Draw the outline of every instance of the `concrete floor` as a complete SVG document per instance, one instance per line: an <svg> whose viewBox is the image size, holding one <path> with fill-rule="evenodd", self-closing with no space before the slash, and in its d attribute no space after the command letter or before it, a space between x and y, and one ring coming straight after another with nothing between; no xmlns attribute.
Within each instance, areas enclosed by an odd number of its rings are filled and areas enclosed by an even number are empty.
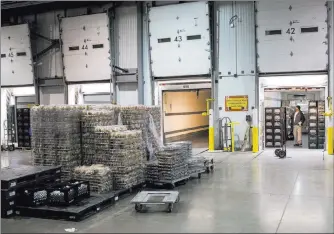
<svg viewBox="0 0 334 234"><path fill-rule="evenodd" d="M196 179L191 181L186 185L177 188L181 194L181 201L170 214L162 212L136 213L133 206L128 203L134 195L118 202L115 206L79 223L63 221L29 218L1 219L2 232L21 233L39 233L44 232L61 233L68 228L75 228L76 232L103 233L151 233L164 232L175 233L186 232L207 233L212 232L229 233L290 233L294 232L323 233L334 233L333 204L333 156L326 155L323 162L321 150L309 150L300 149L288 151L287 159L279 159L273 156L273 150L267 150L258 155L253 155L249 153L202 153L203 155L214 157L216 162L215 173L203 176L201 180ZM13 163L27 162L25 155L16 153L9 155Z"/></svg>
<svg viewBox="0 0 334 234"><path fill-rule="evenodd" d="M192 147L195 149L201 148L200 149L206 148L207 150L208 146L208 131L203 131L193 134L188 134L170 138L166 138L166 142L169 143L169 142L182 141L191 141L192 143Z"/></svg>

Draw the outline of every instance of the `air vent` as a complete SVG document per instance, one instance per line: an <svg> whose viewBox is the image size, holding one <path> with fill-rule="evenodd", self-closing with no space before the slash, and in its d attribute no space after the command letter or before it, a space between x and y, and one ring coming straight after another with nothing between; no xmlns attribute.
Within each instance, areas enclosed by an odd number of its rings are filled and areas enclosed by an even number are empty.
<svg viewBox="0 0 334 234"><path fill-rule="evenodd" d="M171 38L160 38L162 39L158 39L158 43L164 43L171 42Z"/></svg>
<svg viewBox="0 0 334 234"><path fill-rule="evenodd" d="M93 49L103 48L105 46L102 44L96 44L92 45Z"/></svg>
<svg viewBox="0 0 334 234"><path fill-rule="evenodd" d="M190 35L192 36L187 36L187 40L197 40L201 39L201 35Z"/></svg>
<svg viewBox="0 0 334 234"><path fill-rule="evenodd" d="M301 33L311 33L318 32L318 27L302 27L301 29Z"/></svg>
<svg viewBox="0 0 334 234"><path fill-rule="evenodd" d="M271 35L281 35L282 34L282 30L266 30L265 33L266 36Z"/></svg>
<svg viewBox="0 0 334 234"><path fill-rule="evenodd" d="M74 47L69 47L69 51L72 51L79 50L79 46L72 46Z"/></svg>

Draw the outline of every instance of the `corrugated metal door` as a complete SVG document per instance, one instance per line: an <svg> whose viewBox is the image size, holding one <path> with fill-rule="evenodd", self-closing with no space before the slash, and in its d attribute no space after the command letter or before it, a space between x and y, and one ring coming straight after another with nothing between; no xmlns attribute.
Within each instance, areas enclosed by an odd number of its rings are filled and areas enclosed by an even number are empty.
<svg viewBox="0 0 334 234"><path fill-rule="evenodd" d="M149 23L151 52L152 74L155 77L171 77L180 76L203 75L210 74L211 70L211 52L210 39L209 16L209 8L207 2L193 2L191 3L177 4L151 8L149 13L150 25Z"/></svg>
<svg viewBox="0 0 334 234"><path fill-rule="evenodd" d="M32 65L33 63L32 58L30 36L30 31L27 23L22 25L8 26L1 28L1 86L12 86L33 85L34 78L34 74Z"/></svg>
<svg viewBox="0 0 334 234"><path fill-rule="evenodd" d="M111 76L110 55L109 28L109 17L104 13L102 14L97 14L74 17L66 18L62 18L61 23L61 29L62 49L64 56L65 75L67 81L72 82L88 81L105 80L109 80Z"/></svg>
<svg viewBox="0 0 334 234"><path fill-rule="evenodd" d="M328 62L328 55L327 25L326 21L327 17L327 12L326 1L320 0L306 1L261 1L257 2L256 10L257 14L257 28L258 68L260 73L300 72L317 71L323 71L327 70Z"/></svg>
<svg viewBox="0 0 334 234"><path fill-rule="evenodd" d="M115 41L116 59L115 64L123 68L137 68L137 51L138 47L137 42L137 20L138 16L137 15L137 6L128 6L124 7L120 7L116 8L115 13L115 31L116 37Z"/></svg>

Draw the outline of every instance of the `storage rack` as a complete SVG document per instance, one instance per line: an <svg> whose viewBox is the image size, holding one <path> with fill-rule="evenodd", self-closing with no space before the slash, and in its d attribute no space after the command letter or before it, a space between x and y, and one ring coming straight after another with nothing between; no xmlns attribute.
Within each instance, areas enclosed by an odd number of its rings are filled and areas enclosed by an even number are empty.
<svg viewBox="0 0 334 234"><path fill-rule="evenodd" d="M18 147L21 148L31 148L30 129L30 108L17 108L17 115L18 143Z"/></svg>
<svg viewBox="0 0 334 234"><path fill-rule="evenodd" d="M282 133L285 132L286 126L286 108L282 107L281 108L277 107L267 107L269 108L265 108L265 146L268 147L282 147L283 142L282 137Z"/></svg>
<svg viewBox="0 0 334 234"><path fill-rule="evenodd" d="M308 110L309 108L309 114L308 118L309 118L308 125L308 129L309 133L308 136L308 148L311 149L317 149L318 145L317 142L318 136L317 138L318 132L317 126L318 118L318 113L317 115L318 110L316 109L318 109L317 105L318 105L317 101L309 101Z"/></svg>
<svg viewBox="0 0 334 234"><path fill-rule="evenodd" d="M325 115L324 117L325 109L325 101L318 101L318 107L317 111L318 123L317 121L318 125L317 127L318 133L318 142L317 140L318 145L318 149L322 149L324 148L325 136Z"/></svg>
<svg viewBox="0 0 334 234"><path fill-rule="evenodd" d="M309 126L308 147L310 149L322 149L324 148L325 136L325 119L324 115L325 109L325 102L323 101L311 101L310 100L309 105L308 128Z"/></svg>

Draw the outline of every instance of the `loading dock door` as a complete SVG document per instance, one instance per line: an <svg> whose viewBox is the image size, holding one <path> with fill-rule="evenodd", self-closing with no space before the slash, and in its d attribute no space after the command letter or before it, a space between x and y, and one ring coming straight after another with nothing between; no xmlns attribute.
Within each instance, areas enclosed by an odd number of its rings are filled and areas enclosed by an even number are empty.
<svg viewBox="0 0 334 234"><path fill-rule="evenodd" d="M189 140L193 141L193 146L196 147L196 144L201 144L197 147L207 147L208 141L208 137L207 133L209 121L207 116L202 116L202 113L206 111L206 99L211 97L211 89L203 89L199 90L173 91L163 91L163 111L164 121L164 138L165 142L168 142L180 140Z"/></svg>

